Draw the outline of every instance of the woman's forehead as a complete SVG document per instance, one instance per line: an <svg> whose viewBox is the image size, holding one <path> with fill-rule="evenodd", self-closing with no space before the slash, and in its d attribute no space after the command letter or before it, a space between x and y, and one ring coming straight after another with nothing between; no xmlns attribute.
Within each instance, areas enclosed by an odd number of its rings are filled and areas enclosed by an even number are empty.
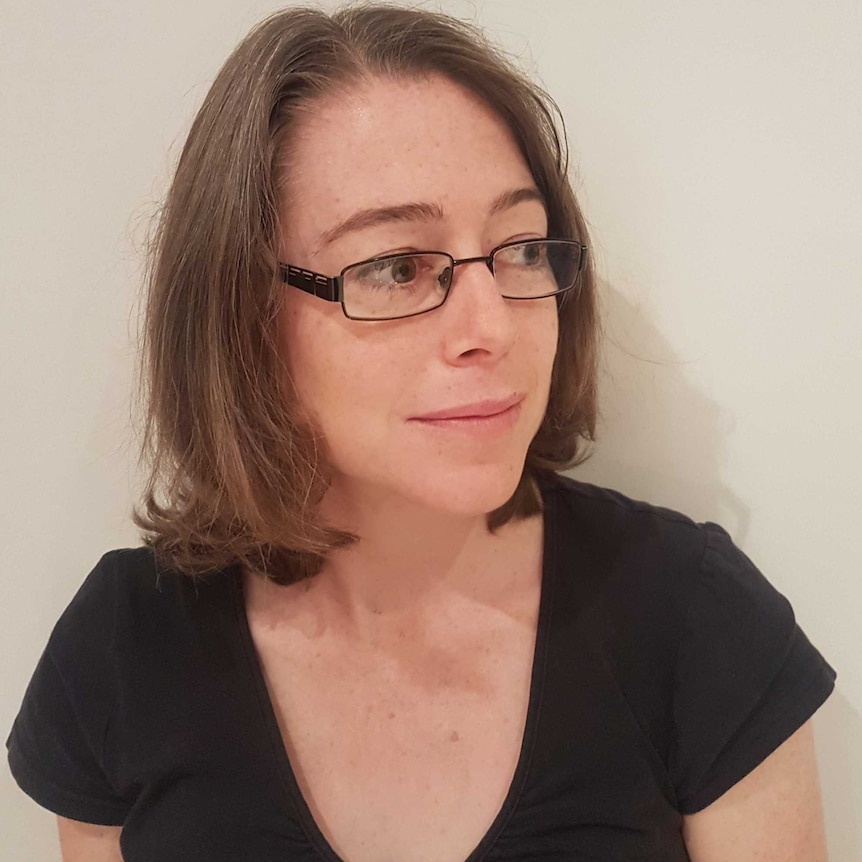
<svg viewBox="0 0 862 862"><path fill-rule="evenodd" d="M303 111L285 155L284 202L290 213L289 222L298 218L320 237L359 211L411 206L427 210L427 218L455 216L460 213L478 218L489 215L502 195L536 187L529 169L508 127L492 110L466 89L442 77L426 79L374 79L343 94L327 97Z"/></svg>

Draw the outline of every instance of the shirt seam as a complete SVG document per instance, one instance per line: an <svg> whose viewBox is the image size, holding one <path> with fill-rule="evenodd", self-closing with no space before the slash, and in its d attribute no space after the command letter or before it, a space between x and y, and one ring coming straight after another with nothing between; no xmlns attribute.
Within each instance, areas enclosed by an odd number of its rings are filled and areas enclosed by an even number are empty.
<svg viewBox="0 0 862 862"><path fill-rule="evenodd" d="M63 787L36 766L29 756L18 749L10 753L10 760L23 770L23 775L14 777L34 789L38 788L39 795L44 797L41 791L46 791L46 795L74 806L82 805L88 807L99 808L107 814L121 816L124 821L130 810L130 805L123 803L117 803L107 800L78 794Z"/></svg>
<svg viewBox="0 0 862 862"><path fill-rule="evenodd" d="M786 727L791 725L798 729L812 716L834 689L834 679L825 686L822 672L824 663L822 659L819 667L811 667L810 676L801 691L796 694L787 711L776 717L767 731L760 734L759 740L769 739L776 726ZM732 784L717 796L712 796L709 801L701 804L698 797L711 795L706 788L700 788L680 800L680 814L688 815L701 811L734 786ZM778 749L790 736L785 736L766 756ZM740 780L753 771L763 762L763 758L738 780ZM818 694L817 703L812 703L807 699L813 694ZM758 703L762 703L768 692L768 687ZM825 697L819 698L820 692L825 692Z"/></svg>

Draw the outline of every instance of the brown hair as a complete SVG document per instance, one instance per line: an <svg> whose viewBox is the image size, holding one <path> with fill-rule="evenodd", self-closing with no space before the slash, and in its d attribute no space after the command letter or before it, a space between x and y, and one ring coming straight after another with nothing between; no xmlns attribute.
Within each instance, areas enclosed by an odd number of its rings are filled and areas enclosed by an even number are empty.
<svg viewBox="0 0 862 862"><path fill-rule="evenodd" d="M149 479L135 521L162 564L193 575L239 564L285 584L317 573L327 552L355 541L356 536L327 528L315 516L328 483L312 430L301 420L295 398L285 394L285 375L275 322L284 288L277 275L278 214L284 143L300 109L324 95L369 76L447 76L486 102L510 127L547 205L549 236L587 242L587 230L568 180L564 131L554 102L494 48L476 28L445 15L384 5L357 5L329 14L309 8L291 8L265 19L242 41L222 67L196 117L184 147L151 246L141 379L148 409L142 450L150 466ZM583 441L593 439L596 413L596 345L598 333L592 264L588 262L577 289L565 294L559 306L559 340L546 416L528 451L524 474L511 500L487 517L489 530L541 510L541 502L532 480L538 471L563 469L583 460Z"/></svg>

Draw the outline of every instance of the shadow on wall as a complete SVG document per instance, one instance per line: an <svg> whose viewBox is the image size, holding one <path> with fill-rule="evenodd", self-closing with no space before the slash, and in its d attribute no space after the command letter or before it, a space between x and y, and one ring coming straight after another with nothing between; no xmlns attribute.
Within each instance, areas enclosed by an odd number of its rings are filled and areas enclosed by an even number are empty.
<svg viewBox="0 0 862 862"><path fill-rule="evenodd" d="M718 521L731 533L738 544L744 544L750 517L749 509L723 484L721 477L725 439L732 430L732 416L704 394L689 378L688 369L694 363L674 357L672 348L644 313L630 298L601 280L599 286L605 331L600 376L600 416L597 442L592 457L572 473L576 478L613 488L638 499L678 510L699 521Z"/></svg>
<svg viewBox="0 0 862 862"><path fill-rule="evenodd" d="M601 418L594 456L572 472L576 478L611 487L636 498L682 511L695 519L717 521L727 528L737 543L744 546L751 512L721 481L725 441L733 429L733 417L701 392L686 373L692 364L676 358L670 346L640 307L607 283L600 284L604 317L605 336L600 383ZM830 859L843 862L862 858L862 826L857 819L862 792L862 717L838 689L816 715L814 721Z"/></svg>

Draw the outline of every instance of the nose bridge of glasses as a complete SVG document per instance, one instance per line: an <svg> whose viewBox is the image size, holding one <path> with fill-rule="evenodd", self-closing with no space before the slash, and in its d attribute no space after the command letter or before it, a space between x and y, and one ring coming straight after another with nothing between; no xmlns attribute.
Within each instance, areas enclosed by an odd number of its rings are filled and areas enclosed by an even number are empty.
<svg viewBox="0 0 862 862"><path fill-rule="evenodd" d="M456 267L472 263L485 263L492 276L494 275L493 262L492 258L488 256L479 256L461 259L455 259L451 255L447 255L448 260L447 264L438 277L439 283L448 290L451 286L454 279Z"/></svg>
<svg viewBox="0 0 862 862"><path fill-rule="evenodd" d="M475 257L456 259L452 258L452 262L448 280L450 287L455 273L455 268L464 265L474 263L484 263L493 277L494 275L493 258L489 256L477 256Z"/></svg>

